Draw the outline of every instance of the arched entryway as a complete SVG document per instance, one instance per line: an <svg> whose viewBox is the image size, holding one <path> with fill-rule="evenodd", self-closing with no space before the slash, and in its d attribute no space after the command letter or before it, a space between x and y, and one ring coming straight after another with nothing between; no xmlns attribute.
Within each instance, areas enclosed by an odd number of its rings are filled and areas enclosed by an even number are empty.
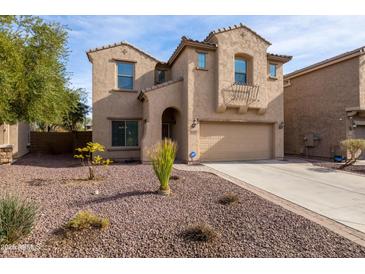
<svg viewBox="0 0 365 274"><path fill-rule="evenodd" d="M165 109L162 115L162 125L161 130L162 128L161 135L162 139L168 138L174 140L175 142L177 138L178 126L177 124L179 119L179 112L174 108L170 107L166 109Z"/></svg>

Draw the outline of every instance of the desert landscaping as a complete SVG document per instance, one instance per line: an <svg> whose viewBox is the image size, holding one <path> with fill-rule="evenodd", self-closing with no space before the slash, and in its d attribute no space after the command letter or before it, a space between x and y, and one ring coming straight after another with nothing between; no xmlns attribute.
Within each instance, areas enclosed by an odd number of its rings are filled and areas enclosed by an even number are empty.
<svg viewBox="0 0 365 274"><path fill-rule="evenodd" d="M12 193L35 202L39 207L35 226L31 234L12 245L5 245L0 252L1 257L365 257L365 248L358 245L302 217L288 211L262 198L213 174L173 170L170 182L171 196L157 194L159 183L153 172L152 166L133 163L96 167L96 180L87 180L87 169L69 155L34 155L30 154L12 165L0 165L0 171L2 175L1 188L4 193ZM64 227L74 215L81 210L86 210L109 220L110 224L104 229L93 228L77 231L69 231ZM200 227L203 235L192 235Z"/></svg>

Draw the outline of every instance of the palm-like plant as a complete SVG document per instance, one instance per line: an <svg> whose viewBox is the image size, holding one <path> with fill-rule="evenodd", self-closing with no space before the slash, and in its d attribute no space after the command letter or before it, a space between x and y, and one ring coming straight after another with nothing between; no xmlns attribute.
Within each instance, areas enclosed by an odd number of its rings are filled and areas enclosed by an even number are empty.
<svg viewBox="0 0 365 274"><path fill-rule="evenodd" d="M165 139L159 143L155 145L149 153L150 158L152 162L153 169L156 175L160 182L160 193L165 195L169 195L171 191L169 185L169 181L173 165L176 155L177 146L176 143L169 139Z"/></svg>

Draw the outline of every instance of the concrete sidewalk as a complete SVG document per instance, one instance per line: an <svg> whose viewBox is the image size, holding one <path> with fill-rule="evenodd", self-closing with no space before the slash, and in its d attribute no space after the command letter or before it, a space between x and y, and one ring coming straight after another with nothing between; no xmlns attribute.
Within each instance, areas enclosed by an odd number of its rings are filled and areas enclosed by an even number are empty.
<svg viewBox="0 0 365 274"><path fill-rule="evenodd" d="M204 165L211 168L264 190L289 201L362 232L365 232L365 176L342 172L315 166L305 161L294 159L287 161L277 161L273 160L265 161L239 162L208 163Z"/></svg>

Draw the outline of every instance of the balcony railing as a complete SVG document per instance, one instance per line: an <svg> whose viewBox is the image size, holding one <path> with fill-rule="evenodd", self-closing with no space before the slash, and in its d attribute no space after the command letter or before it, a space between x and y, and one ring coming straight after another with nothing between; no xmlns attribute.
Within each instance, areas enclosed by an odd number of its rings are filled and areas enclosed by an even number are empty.
<svg viewBox="0 0 365 274"><path fill-rule="evenodd" d="M233 84L226 88L222 89L223 96L224 100L224 103L228 106L248 106L253 103L257 101L258 101L259 90L259 86L243 84L233 83Z"/></svg>

